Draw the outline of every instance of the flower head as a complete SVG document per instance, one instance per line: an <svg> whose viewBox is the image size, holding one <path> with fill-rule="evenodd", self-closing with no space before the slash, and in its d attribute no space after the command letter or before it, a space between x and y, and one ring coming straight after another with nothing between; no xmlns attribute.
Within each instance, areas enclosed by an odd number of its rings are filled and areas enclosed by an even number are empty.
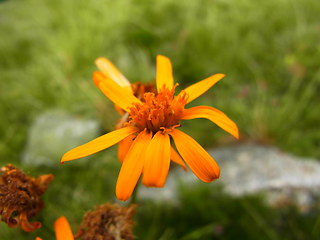
<svg viewBox="0 0 320 240"><path fill-rule="evenodd" d="M44 204L40 197L47 189L48 185L52 180L54 178L52 174L42 175L37 178L30 177L17 168L9 164L0 169L0 214L1 220L5 222L10 227L15 227L20 226L24 231L31 232L41 227L41 222L29 222L28 218L32 217L39 213Z"/></svg>
<svg viewBox="0 0 320 240"><path fill-rule="evenodd" d="M96 207L96 209L85 214L79 230L75 237L76 239L80 238L83 240L99 239L100 240L118 239L127 240L133 240L134 238L132 231L132 227L133 223L132 219L135 209L135 208L132 204L128 207L122 207L116 204L105 203L105 204Z"/></svg>
<svg viewBox="0 0 320 240"><path fill-rule="evenodd" d="M220 177L220 169L212 157L191 137L177 129L180 125L180 121L197 118L207 118L238 139L238 129L235 123L219 110L208 106L200 106L189 108L184 108L187 104L201 95L216 83L223 78L224 74L216 74L186 88L177 95L175 95L176 86L173 81L171 61L166 57L159 55L157 57L156 90L146 89L141 95L109 60L102 58L97 59L96 63L101 72L94 72L93 79L96 86L123 112L123 119L118 124L117 129L94 140L69 151L62 158L62 162L68 161L87 156L96 152L100 151L120 142L119 149L119 160L123 163L119 175L116 188L116 194L119 200L127 200L131 195L141 175L143 184L149 187L163 187L167 177L171 160L179 164L185 169L185 162L198 178L205 182L210 182ZM170 144L172 138L179 155Z"/></svg>

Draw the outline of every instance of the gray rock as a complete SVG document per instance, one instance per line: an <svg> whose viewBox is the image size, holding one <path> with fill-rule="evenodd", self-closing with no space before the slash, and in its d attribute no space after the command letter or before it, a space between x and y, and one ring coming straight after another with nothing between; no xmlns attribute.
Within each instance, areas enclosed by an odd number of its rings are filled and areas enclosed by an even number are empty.
<svg viewBox="0 0 320 240"><path fill-rule="evenodd" d="M213 184L222 183L226 192L232 195L239 196L247 194L261 193L266 193L267 199L271 205L281 204L289 201L298 204L303 211L308 209L317 198L320 197L320 163L314 159L297 157L290 154L285 153L274 147L251 144L242 144L238 145L207 150L218 163L221 169L221 178L215 182L207 185L209 188ZM139 190L139 197L144 198L152 198L159 201L166 200L164 201L175 202L176 194L179 184L183 184L189 187L195 187L202 183L194 175L190 170L186 173L179 168L170 171L165 188L159 189L149 189L141 187Z"/></svg>
<svg viewBox="0 0 320 240"><path fill-rule="evenodd" d="M251 144L244 144L236 146L210 150L208 151L217 161L221 168L221 180L224 184L227 191L235 195L242 195L248 193L252 193L267 189L281 189L285 188L308 189L320 189L320 164L318 161L311 159L297 157L283 152L274 147L262 146Z"/></svg>
<svg viewBox="0 0 320 240"><path fill-rule="evenodd" d="M320 162L314 159L298 157L285 153L274 147L266 146L261 146L253 144L243 144L241 145L209 150L209 152L217 161L221 168L221 181L224 185L227 192L233 195L240 196L246 194L264 192L270 204L277 205L289 202L296 203L303 211L308 209L312 205L313 201L320 196Z"/></svg>
<svg viewBox="0 0 320 240"><path fill-rule="evenodd" d="M69 150L93 139L98 135L99 124L95 121L77 118L65 112L58 110L50 110L37 117L31 126L28 135L27 145L22 157L22 162L25 164L39 165L56 166L60 165L60 160L63 154ZM79 162L84 162L83 160Z"/></svg>

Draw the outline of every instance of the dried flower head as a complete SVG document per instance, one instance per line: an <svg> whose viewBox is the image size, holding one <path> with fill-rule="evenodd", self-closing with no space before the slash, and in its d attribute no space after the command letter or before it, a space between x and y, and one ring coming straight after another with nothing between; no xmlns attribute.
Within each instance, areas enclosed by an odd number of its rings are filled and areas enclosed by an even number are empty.
<svg viewBox="0 0 320 240"><path fill-rule="evenodd" d="M132 205L128 207L122 207L116 204L105 203L107 204L97 206L95 210L87 212L84 216L83 220L81 224L78 232L75 236L75 238L80 238L83 240L133 240L134 238L132 231L132 227L133 223L132 219L135 209L136 208Z"/></svg>
<svg viewBox="0 0 320 240"><path fill-rule="evenodd" d="M17 168L9 164L0 169L0 212L1 220L5 222L10 227L15 227L20 226L24 231L31 232L41 227L41 222L32 222L30 223L28 219L34 216L42 209L44 204L40 196L47 190L48 184L52 181L54 177L52 174L42 175L37 178L30 177Z"/></svg>

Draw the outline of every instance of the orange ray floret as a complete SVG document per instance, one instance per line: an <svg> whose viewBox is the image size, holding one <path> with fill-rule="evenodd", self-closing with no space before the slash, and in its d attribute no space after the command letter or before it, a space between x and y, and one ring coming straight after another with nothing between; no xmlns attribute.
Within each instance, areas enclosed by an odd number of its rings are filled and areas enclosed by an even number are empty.
<svg viewBox="0 0 320 240"><path fill-rule="evenodd" d="M161 89L164 87L170 89L172 89L174 81L173 80L172 69L172 65L170 61L167 57L160 55L158 55L157 58L157 71L156 80L157 88L158 92L161 92Z"/></svg>
<svg viewBox="0 0 320 240"><path fill-rule="evenodd" d="M232 135L236 138L238 139L239 137L238 129L236 124L222 112L212 107L206 106L196 106L198 107L193 107L189 109L185 109L182 119L186 119L205 118L209 119L211 121L216 124L224 130Z"/></svg>
<svg viewBox="0 0 320 240"><path fill-rule="evenodd" d="M73 234L71 230L70 226L67 220L64 216L62 216L55 221L54 226L56 236L56 240L72 240L74 239Z"/></svg>
<svg viewBox="0 0 320 240"><path fill-rule="evenodd" d="M140 132L130 148L125 158L120 171L117 182L116 189L116 194L119 200L127 200L131 195L143 170L145 154L146 154L145 148L149 145L152 137L151 133L145 130Z"/></svg>
<svg viewBox="0 0 320 240"><path fill-rule="evenodd" d="M129 126L111 132L95 139L89 142L71 150L64 154L61 160L62 163L66 161L68 161L84 157L105 149L117 143L125 138L130 135L138 131L138 129L134 127L130 126Z"/></svg>
<svg viewBox="0 0 320 240"><path fill-rule="evenodd" d="M127 111L127 108L131 106L133 102L134 103L138 103L141 101L140 100L136 98L133 94L129 92L124 88L121 87L115 82L111 79L107 77L105 77L102 73L98 72L94 72L93 75L94 82L97 87L111 100L114 102L124 110Z"/></svg>
<svg viewBox="0 0 320 240"><path fill-rule="evenodd" d="M105 58L101 57L97 59L96 59L95 63L104 76L108 77L118 84L121 87L125 88L125 90L127 90L129 91L127 92L132 94L131 84L113 64L112 62Z"/></svg>
<svg viewBox="0 0 320 240"><path fill-rule="evenodd" d="M187 104L204 93L225 76L222 74L216 74L186 88L177 95L175 95L176 86L173 80L172 65L168 57L157 55L156 89L147 84L131 84L131 89L128 90L129 82L111 62L104 58L97 58L96 63L101 72L94 72L93 79L95 84L116 106L122 116L117 125L118 129L70 151L63 156L62 162L86 156L109 147L119 142L118 156L122 165L119 175L116 188L116 195L121 200L127 200L131 195L141 175L143 184L149 187L163 187L165 184L171 160L186 169L185 162L198 178L205 182L210 182L220 177L220 169L212 157L191 137L179 130L181 120L185 120L197 118L205 118L211 121L236 138L239 138L237 125L222 112L209 106L199 106L186 109ZM178 152L171 146L171 139L173 139Z"/></svg>
<svg viewBox="0 0 320 240"><path fill-rule="evenodd" d="M166 178L168 174L170 163L171 148L169 135L165 132L161 131L157 131L157 132L153 137L146 151L143 177L142 181L144 185L152 187L162 187L165 183Z"/></svg>
<svg viewBox="0 0 320 240"><path fill-rule="evenodd" d="M223 74L216 74L212 76L199 82L192 85L183 90L179 95L184 94L188 95L188 99L187 103L188 103L197 98L211 88L212 86L226 76Z"/></svg>
<svg viewBox="0 0 320 240"><path fill-rule="evenodd" d="M124 139L119 143L118 150L118 158L121 163L122 163L130 148L136 136L134 135L130 135Z"/></svg>
<svg viewBox="0 0 320 240"><path fill-rule="evenodd" d="M211 156L192 138L186 134L176 129L169 133L173 138L179 152L188 165L198 178L205 182L210 182L220 177L220 171L219 167Z"/></svg>
<svg viewBox="0 0 320 240"><path fill-rule="evenodd" d="M56 240L74 240L74 237L71 229L69 224L67 220L64 216L61 216L55 221L54 226L55 233L56 237ZM36 240L43 240L39 237L37 237Z"/></svg>

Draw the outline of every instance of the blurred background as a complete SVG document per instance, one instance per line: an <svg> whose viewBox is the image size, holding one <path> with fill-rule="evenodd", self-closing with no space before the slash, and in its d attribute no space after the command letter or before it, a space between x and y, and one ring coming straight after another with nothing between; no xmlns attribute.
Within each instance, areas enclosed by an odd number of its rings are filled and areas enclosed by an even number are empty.
<svg viewBox="0 0 320 240"><path fill-rule="evenodd" d="M59 215L67 216L75 233L85 212L107 201L115 202L115 184L120 167L114 147L89 157L60 165L61 155L66 151L113 129L119 117L112 104L92 83L92 72L97 70L94 62L100 55L110 59L131 82L152 82L155 78L155 60L158 53L171 58L175 78L181 89L216 73L225 73L226 77L196 101L193 105L210 105L224 112L237 123L240 130L240 142L234 139L209 121L202 119L183 122L182 129L203 145L222 166L221 180L208 184L190 178L191 173L181 174L173 166L170 175L178 177L169 180L164 190L149 190L140 185L134 232L138 239L163 239L320 239L320 205L319 201L320 177L320 111L320 2L315 0L271 0L267 1L233 0L165 0L161 1L133 0L102 1L70 0L1 0L0 5L0 139L0 166L11 163L33 176L49 173L56 175L44 197L46 206L41 214L33 219L42 221L44 227L34 233L25 233L18 229L9 229L4 223L0 223L0 239L34 239L36 235L46 239L54 239L53 222Z"/></svg>

